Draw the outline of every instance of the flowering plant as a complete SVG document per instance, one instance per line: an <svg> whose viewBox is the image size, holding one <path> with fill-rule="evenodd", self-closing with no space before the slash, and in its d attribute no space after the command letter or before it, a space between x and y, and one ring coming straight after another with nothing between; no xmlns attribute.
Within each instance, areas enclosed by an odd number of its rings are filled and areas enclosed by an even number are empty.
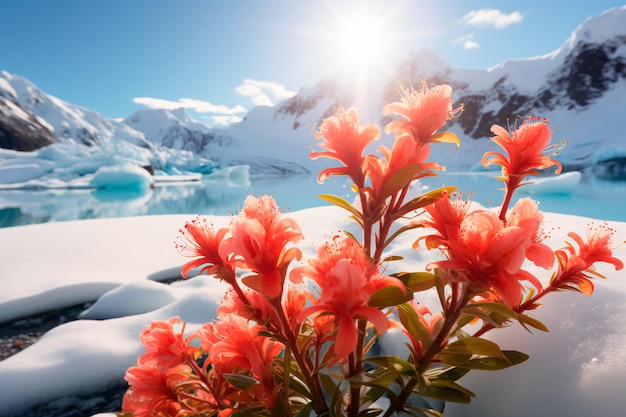
<svg viewBox="0 0 626 417"><path fill-rule="evenodd" d="M502 348L482 336L489 331L516 322L528 329L548 330L544 324L528 315L547 294L565 289L591 295L596 262L606 262L621 270L623 263L612 255L612 230L606 226L590 228L585 238L571 232L566 247L554 250L544 243L543 216L534 200L524 197L511 206L513 195L527 177L553 166L561 170L550 143L552 132L547 120L531 116L509 130L493 125L494 141L503 151L484 154L483 165L500 165L505 197L499 209L477 208L453 187L443 187L410 199L408 190L415 181L445 168L427 160L434 142L460 143L456 134L439 131L449 119L461 114L462 106L453 109L452 90L448 85L427 86L425 82L419 89L401 89L401 100L384 106L382 113L402 116L386 125L385 132L395 134L393 148L379 147L379 154L366 154L366 148L382 134L377 124L360 125L356 109L338 109L335 115L324 120L314 133L320 147L310 157L335 159L338 165L320 171L319 181L338 175L350 177L357 196L354 205L335 195L321 195L323 199L345 210L358 225L359 233L339 232L318 248L316 256L303 263L298 243L304 238L299 223L283 214L271 196L249 197L228 227L217 229L201 217L185 223L175 244L182 255L194 258L182 267L183 277L196 269L230 284L215 319L187 335L178 318L152 323L140 336L146 351L125 374L130 387L125 396L121 416L378 416L404 415L433 417L443 415L424 399L469 403L474 394L457 381L473 369L498 370L526 361L527 354ZM420 271L387 272L398 258L391 251L392 243L401 235L418 228L427 231L414 240L413 249L437 250L443 255ZM376 341L392 327L402 332L407 349L405 357L375 353ZM441 308L436 314L418 300L423 291L434 291ZM524 266L532 263L551 272L546 286Z"/></svg>

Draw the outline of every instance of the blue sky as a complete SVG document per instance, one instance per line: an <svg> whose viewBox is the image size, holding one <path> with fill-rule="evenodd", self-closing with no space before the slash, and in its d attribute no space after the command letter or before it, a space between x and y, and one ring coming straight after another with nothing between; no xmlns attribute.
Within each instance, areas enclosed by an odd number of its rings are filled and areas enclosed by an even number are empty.
<svg viewBox="0 0 626 417"><path fill-rule="evenodd" d="M19 0L0 3L0 69L26 77L46 92L69 102L96 110L108 117L127 117L135 111L147 107L187 107L198 120L214 125L240 119L253 105L274 103L304 87L312 86L323 77L341 69L382 71L387 60L397 59L417 47L431 47L454 67L471 68L488 68L510 58L525 58L549 53L561 46L575 28L587 18L624 4L618 1L600 0L573 3L568 0L485 1L441 0L374 0L370 1L236 0L69 0L51 1Z"/></svg>

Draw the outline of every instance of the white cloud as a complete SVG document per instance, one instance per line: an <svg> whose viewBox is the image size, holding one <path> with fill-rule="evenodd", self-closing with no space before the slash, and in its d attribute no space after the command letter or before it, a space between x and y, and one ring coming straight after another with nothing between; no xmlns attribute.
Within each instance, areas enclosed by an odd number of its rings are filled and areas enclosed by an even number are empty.
<svg viewBox="0 0 626 417"><path fill-rule="evenodd" d="M225 126L242 121L243 120L241 117L233 115L223 115L219 116L212 116L211 118L213 126L214 125Z"/></svg>
<svg viewBox="0 0 626 417"><path fill-rule="evenodd" d="M291 97L296 94L296 92L288 90L281 84L270 81L261 81L249 79L245 79L243 84L235 88L235 92L240 95L249 98L255 105L260 106L260 105L273 106L278 101Z"/></svg>
<svg viewBox="0 0 626 417"><path fill-rule="evenodd" d="M463 44L464 49L475 49L480 47L480 45L476 42L472 40L472 39L474 35L473 33L469 33L469 34L461 36L452 41L452 43L457 44Z"/></svg>
<svg viewBox="0 0 626 417"><path fill-rule="evenodd" d="M246 110L243 106L239 105L234 107L230 107L223 105L215 105L209 102L195 99L183 98L175 101L146 97L135 97L132 102L146 106L153 109L164 109L171 110L181 108L189 109L201 113L213 113L223 115L231 115L245 112Z"/></svg>
<svg viewBox="0 0 626 417"><path fill-rule="evenodd" d="M461 18L461 22L471 25L491 25L497 28L502 28L522 21L523 17L521 13L517 11L507 14L505 14L501 11L497 9L486 8L486 9L475 10L468 13Z"/></svg>

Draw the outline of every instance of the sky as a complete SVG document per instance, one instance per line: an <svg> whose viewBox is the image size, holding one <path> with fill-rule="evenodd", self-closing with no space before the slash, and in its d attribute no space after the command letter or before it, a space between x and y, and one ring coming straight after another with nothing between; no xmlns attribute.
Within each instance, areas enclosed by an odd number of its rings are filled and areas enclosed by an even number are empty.
<svg viewBox="0 0 626 417"><path fill-rule="evenodd" d="M0 2L0 70L25 77L47 93L71 103L93 109L110 118L124 118L141 109L186 107L197 120L215 127L240 120L255 105L272 105L295 94L300 88L313 86L326 75L359 73L378 74L392 70L393 64L417 47L431 47L455 68L489 68L507 59L532 57L549 53L559 48L575 28L587 18L625 4L619 1L601 0L572 3L566 0L513 2L501 0L441 0L436 2L424 0L371 1L237 0L223 1L201 0L114 0L100 1L66 0L54 2L39 0L21 0Z"/></svg>

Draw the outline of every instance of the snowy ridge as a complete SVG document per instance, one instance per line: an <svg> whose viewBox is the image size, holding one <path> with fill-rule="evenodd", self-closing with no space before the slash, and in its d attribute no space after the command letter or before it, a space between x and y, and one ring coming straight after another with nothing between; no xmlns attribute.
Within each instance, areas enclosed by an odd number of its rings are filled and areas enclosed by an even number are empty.
<svg viewBox="0 0 626 417"><path fill-rule="evenodd" d="M92 110L68 103L56 97L46 94L25 78L3 71L0 84L0 95L2 90L11 92L16 101L22 108L46 122L53 132L59 137L87 145L99 144L114 137L142 147L148 147L152 146L140 133L129 128L123 124L107 118ZM2 87L7 85L11 88L6 90Z"/></svg>

